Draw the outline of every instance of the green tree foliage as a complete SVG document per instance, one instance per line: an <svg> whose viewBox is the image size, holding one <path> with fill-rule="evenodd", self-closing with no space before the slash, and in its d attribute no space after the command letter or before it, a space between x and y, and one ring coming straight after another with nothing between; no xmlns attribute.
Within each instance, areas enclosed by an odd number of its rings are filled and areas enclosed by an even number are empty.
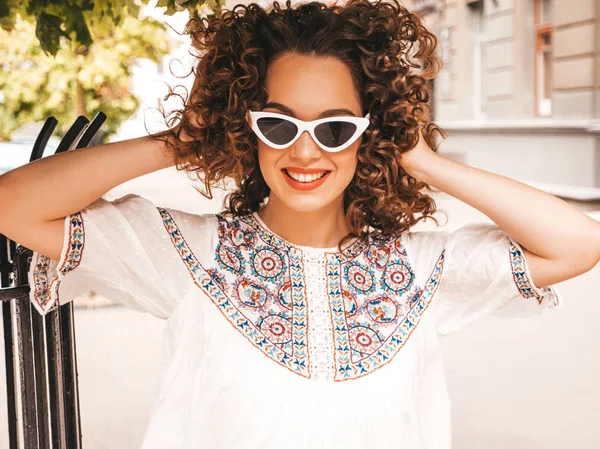
<svg viewBox="0 0 600 449"><path fill-rule="evenodd" d="M0 0L0 28L6 31L12 31L15 27L19 17L35 24L35 34L38 38L43 51L55 55L59 50L61 37L73 40L75 45L89 47L93 41L94 33L90 30L105 32L119 24L127 17L139 17L141 4L147 4L165 9L165 14L172 15L179 11L187 10L191 17L197 17L208 11L220 11L224 0L157 0L100 0L30 0L26 1L18 0Z"/></svg>
<svg viewBox="0 0 600 449"><path fill-rule="evenodd" d="M139 17L141 4L150 4L157 7L166 8L165 13L171 15L179 11L188 10L190 17L196 17L207 11L220 11L224 0L157 0L100 0L26 0L0 0L0 28L6 31L11 31L15 28L18 16L35 24L35 33L44 52L56 55L60 47L60 38L64 37L72 40L76 46L90 46L94 38L93 31L107 32L111 28L119 24L127 17Z"/></svg>
<svg viewBox="0 0 600 449"><path fill-rule="evenodd" d="M84 114L91 119L100 110L108 116L104 126L105 136L115 133L122 121L133 115L140 101L131 93L130 77L135 58L148 58L156 62L169 52L166 30L162 23L148 19L141 20L128 16L122 18L118 25L93 25L90 35L93 42L88 46L83 46L72 40L61 38L54 57L50 57L43 52L36 37L36 25L26 20L15 19L12 32L0 31L0 123L0 140L8 139L12 132L24 124L44 120L51 115L56 117L61 127L57 132L61 137L78 115Z"/></svg>

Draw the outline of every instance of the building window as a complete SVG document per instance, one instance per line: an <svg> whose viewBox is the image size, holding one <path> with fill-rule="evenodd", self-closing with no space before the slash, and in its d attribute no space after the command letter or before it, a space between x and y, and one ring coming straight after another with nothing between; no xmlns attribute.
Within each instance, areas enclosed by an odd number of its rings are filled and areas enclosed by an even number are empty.
<svg viewBox="0 0 600 449"><path fill-rule="evenodd" d="M552 69L553 47L552 5L552 0L535 0L535 13L536 47L535 74L536 98L537 112L538 116L550 116L552 112Z"/></svg>

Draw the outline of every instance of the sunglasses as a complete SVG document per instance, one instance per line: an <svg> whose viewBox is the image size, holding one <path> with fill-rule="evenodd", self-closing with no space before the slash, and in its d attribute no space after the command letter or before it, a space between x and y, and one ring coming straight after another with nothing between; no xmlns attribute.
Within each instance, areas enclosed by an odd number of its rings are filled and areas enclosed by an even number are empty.
<svg viewBox="0 0 600 449"><path fill-rule="evenodd" d="M252 131L266 144L276 149L283 149L293 144L305 130L308 130L313 139L322 150L329 152L340 152L354 143L368 127L370 123L370 113L363 117L343 116L331 117L310 121L305 121L279 113L258 111L249 111Z"/></svg>

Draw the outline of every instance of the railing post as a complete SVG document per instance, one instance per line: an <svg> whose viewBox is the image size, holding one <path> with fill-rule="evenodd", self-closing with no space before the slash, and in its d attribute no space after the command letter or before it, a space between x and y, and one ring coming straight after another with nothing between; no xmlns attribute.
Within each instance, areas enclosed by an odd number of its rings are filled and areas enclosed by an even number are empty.
<svg viewBox="0 0 600 449"><path fill-rule="evenodd" d="M48 313L45 317L41 316L28 300L31 287L26 282L33 252L0 234L0 300L2 307L5 353L9 438L9 449L81 449L82 445L73 303L69 302ZM106 119L105 114L99 113L91 123L84 117L79 117L60 142L57 153L87 146ZM49 138L57 123L54 117L49 117L35 143L32 152L30 162L40 158Z"/></svg>

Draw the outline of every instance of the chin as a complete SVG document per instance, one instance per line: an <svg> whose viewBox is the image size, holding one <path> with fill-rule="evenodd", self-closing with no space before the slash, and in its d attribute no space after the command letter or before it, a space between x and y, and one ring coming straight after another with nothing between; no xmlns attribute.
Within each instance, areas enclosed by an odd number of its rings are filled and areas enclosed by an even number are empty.
<svg viewBox="0 0 600 449"><path fill-rule="evenodd" d="M286 187L288 186L277 186L285 188L279 188L271 189L270 198L266 201L278 204L291 211L303 213L308 213L330 208L332 208L336 202L336 196L332 195L330 191L317 193L315 192L311 194L291 192Z"/></svg>
<svg viewBox="0 0 600 449"><path fill-rule="evenodd" d="M314 212L322 209L327 207L332 202L326 201L322 198L303 198L295 199L291 197L287 197L282 201L288 208L297 212Z"/></svg>

